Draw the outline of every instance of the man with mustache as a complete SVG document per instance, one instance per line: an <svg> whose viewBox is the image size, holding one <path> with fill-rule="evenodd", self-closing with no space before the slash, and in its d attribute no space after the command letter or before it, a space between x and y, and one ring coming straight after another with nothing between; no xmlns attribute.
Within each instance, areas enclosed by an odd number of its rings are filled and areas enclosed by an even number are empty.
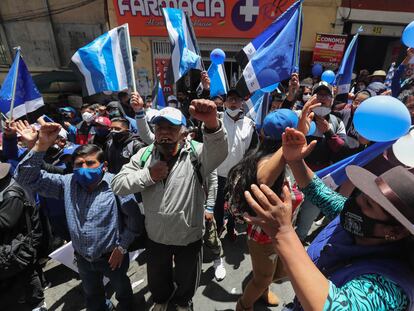
<svg viewBox="0 0 414 311"><path fill-rule="evenodd" d="M203 144L191 142L185 139L186 133L185 128L186 120L183 114L176 108L168 107L161 110L158 116L153 119L155 140L154 144L139 150L115 177L112 183L113 191L118 194L130 194L141 193L145 212L145 226L148 236L146 248L148 253L147 270L149 287L155 304L152 310L167 310L170 298L177 306L177 310L193 310L192 298L198 285L202 261L202 243L204 216L204 205L206 194L204 184L210 174L224 161L228 152L226 132L217 117L217 111L215 103L209 100L193 100L189 108L192 117L204 123L203 130ZM136 112L136 118L144 116L143 101L137 92L131 95L131 104ZM175 271L173 275L173 260Z"/></svg>

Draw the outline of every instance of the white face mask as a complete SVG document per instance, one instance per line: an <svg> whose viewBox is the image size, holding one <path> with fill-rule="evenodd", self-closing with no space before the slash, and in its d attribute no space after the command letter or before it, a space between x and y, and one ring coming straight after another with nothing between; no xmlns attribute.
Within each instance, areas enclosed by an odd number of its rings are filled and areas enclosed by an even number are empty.
<svg viewBox="0 0 414 311"><path fill-rule="evenodd" d="M308 95L303 95L302 99L304 103L305 103L310 100L312 96L310 94Z"/></svg>
<svg viewBox="0 0 414 311"><path fill-rule="evenodd" d="M320 106L321 107L317 107L313 108L313 111L317 116L324 117L331 113L331 109L330 107Z"/></svg>
<svg viewBox="0 0 414 311"><path fill-rule="evenodd" d="M82 114L82 118L85 122L90 123L94 120L95 116L95 115L89 112L85 112Z"/></svg>
<svg viewBox="0 0 414 311"><path fill-rule="evenodd" d="M238 116L241 112L241 109L240 108L233 110L232 110L228 108L226 108L226 112L230 117L234 118Z"/></svg>

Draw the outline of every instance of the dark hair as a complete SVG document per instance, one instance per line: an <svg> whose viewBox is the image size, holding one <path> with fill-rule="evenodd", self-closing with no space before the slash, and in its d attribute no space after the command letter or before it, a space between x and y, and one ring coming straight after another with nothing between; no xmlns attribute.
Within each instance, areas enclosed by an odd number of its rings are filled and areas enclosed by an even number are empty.
<svg viewBox="0 0 414 311"><path fill-rule="evenodd" d="M112 119L111 118L111 123L118 122L122 123L125 127L129 128L130 126L130 122L126 119L121 117L117 117Z"/></svg>
<svg viewBox="0 0 414 311"><path fill-rule="evenodd" d="M94 144L87 144L79 147L74 150L72 157L72 162L74 163L77 158L83 156L81 157L88 156L94 154L96 154L96 156L99 162L102 163L104 162L104 153L102 149L98 146Z"/></svg>
<svg viewBox="0 0 414 311"><path fill-rule="evenodd" d="M118 99L120 99L125 96L128 96L128 94L129 93L125 92L122 91L118 93Z"/></svg>
<svg viewBox="0 0 414 311"><path fill-rule="evenodd" d="M91 104L87 103L86 103L81 106L81 110L87 109L91 108Z"/></svg>
<svg viewBox="0 0 414 311"><path fill-rule="evenodd" d="M256 214L247 203L244 196L244 191L249 190L252 184L257 184L257 167L260 160L264 157L274 153L281 147L281 140L275 140L269 137L265 137L258 147L248 152L244 158L229 171L226 188L230 200L232 209L237 211L237 213L242 214L246 212L251 215L256 215ZM282 189L285 177L285 172L283 171L281 175L277 179L274 184L270 187L276 194L280 196L282 192Z"/></svg>

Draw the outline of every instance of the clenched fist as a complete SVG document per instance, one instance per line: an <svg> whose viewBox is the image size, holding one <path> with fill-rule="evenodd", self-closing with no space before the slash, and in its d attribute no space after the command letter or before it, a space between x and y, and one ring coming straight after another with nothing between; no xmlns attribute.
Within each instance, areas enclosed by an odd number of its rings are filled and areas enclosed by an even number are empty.
<svg viewBox="0 0 414 311"><path fill-rule="evenodd" d="M132 92L131 95L130 104L133 109L136 113L142 110L144 105L144 102L142 98L138 92Z"/></svg>
<svg viewBox="0 0 414 311"><path fill-rule="evenodd" d="M217 109L216 105L213 101L204 99L198 99L192 101L189 109L190 114L196 119L200 121L204 122L206 128L210 130L215 130L219 127L219 123L217 117Z"/></svg>
<svg viewBox="0 0 414 311"><path fill-rule="evenodd" d="M168 177L169 171L167 163L164 161L159 161L157 162L149 168L151 179L155 182L161 181L162 180Z"/></svg>

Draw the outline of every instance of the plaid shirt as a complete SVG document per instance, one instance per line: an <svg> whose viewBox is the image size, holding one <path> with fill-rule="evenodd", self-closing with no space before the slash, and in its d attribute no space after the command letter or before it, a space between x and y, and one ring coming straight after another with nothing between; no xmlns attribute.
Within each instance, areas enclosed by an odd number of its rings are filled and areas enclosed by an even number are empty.
<svg viewBox="0 0 414 311"><path fill-rule="evenodd" d="M293 214L292 219L292 223L294 223L299 210L299 206L301 205L304 200L304 195L299 189L291 174L290 168L287 167L286 172L285 184L288 186L291 192L292 206ZM266 234L260 226L254 225L249 224L247 230L248 238L260 244L267 244L272 242L270 237Z"/></svg>
<svg viewBox="0 0 414 311"><path fill-rule="evenodd" d="M51 174L40 169L45 152L36 152L30 151L17 167L15 177L20 184L45 197L64 200L68 227L74 249L80 255L89 261L93 261L112 251L118 245L127 248L136 237L138 228L138 206L133 195L118 197L121 204L119 210L115 196L110 187L113 174L105 173L100 184L92 192L88 192L75 181L72 174L65 175Z"/></svg>

